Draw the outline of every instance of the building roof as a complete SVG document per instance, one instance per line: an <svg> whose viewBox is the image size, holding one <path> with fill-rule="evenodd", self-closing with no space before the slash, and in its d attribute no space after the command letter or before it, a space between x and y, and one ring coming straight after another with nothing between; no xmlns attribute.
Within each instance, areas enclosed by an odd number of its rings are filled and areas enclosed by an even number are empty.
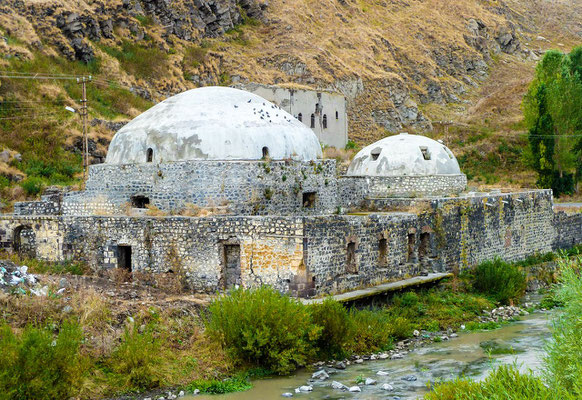
<svg viewBox="0 0 582 400"><path fill-rule="evenodd" d="M106 163L115 164L146 163L150 152L154 163L165 162L195 160L258 160L264 158L264 150L268 151L268 156L273 159L313 160L321 157L321 146L314 132L283 110L259 96L245 91L226 87L205 87L187 91L171 97L149 109L134 119L116 133L109 147Z"/></svg>
<svg viewBox="0 0 582 400"><path fill-rule="evenodd" d="M356 176L416 176L439 175L456 175L461 174L458 162L452 152L442 143L420 135L410 135L406 133L388 137L368 146L358 152L349 167L347 175Z"/></svg>

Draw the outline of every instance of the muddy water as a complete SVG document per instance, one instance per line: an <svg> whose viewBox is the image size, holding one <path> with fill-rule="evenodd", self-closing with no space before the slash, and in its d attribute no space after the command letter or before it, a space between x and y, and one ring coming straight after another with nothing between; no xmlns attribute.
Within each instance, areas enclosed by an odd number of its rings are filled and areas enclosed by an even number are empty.
<svg viewBox="0 0 582 400"><path fill-rule="evenodd" d="M547 313L535 313L524 318L520 321L493 331L472 333L460 333L459 337L414 350L402 359L369 361L362 364L349 366L346 370L332 370L330 379L322 382L310 382L311 372L302 370L291 376L253 381L253 389L246 392L223 395L190 397L189 399L244 400L282 399L282 393L289 392L293 393L293 398L302 399L415 399L427 392L427 383L439 380L448 380L463 376L479 379L486 377L493 365L517 363L522 370L539 370L544 352L544 344L550 335ZM377 385L361 386L362 391L358 393L343 392L331 388L332 379L353 387L358 376L369 377L377 380ZM295 388L308 384L313 386L313 392L295 394ZM381 389L383 383L390 383L395 389L389 392ZM415 377L414 381L403 380L402 378L411 375ZM378 371L388 372L388 376L377 376ZM487 349L498 349L491 353L503 353L489 355Z"/></svg>

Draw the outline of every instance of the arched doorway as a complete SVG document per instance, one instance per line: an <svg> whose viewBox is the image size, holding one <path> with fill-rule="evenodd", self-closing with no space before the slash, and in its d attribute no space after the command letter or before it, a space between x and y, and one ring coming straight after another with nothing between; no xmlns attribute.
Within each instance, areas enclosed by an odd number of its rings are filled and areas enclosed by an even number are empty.
<svg viewBox="0 0 582 400"><path fill-rule="evenodd" d="M25 225L21 225L14 229L13 236L13 249L15 253L22 257L35 258L36 256L36 235L32 227Z"/></svg>

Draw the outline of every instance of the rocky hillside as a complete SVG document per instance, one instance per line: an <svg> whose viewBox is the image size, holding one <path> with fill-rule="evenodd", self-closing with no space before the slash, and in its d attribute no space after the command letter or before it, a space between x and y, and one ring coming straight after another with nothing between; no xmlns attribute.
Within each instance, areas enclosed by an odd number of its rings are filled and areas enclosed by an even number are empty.
<svg viewBox="0 0 582 400"><path fill-rule="evenodd" d="M470 176L478 182L494 183L499 181L498 170L523 171L523 180L501 179L505 184L531 183L531 176L518 161L524 141L520 135L520 100L533 73L536 60L549 48L568 49L582 41L582 4L575 0L178 0L170 2L163 0L4 0L0 6L0 71L15 73L45 73L67 75L93 75L88 91L91 120L91 151L96 160L102 158L117 121L124 121L168 96L193 87L250 81L333 89L344 93L349 100L350 138L361 144L404 129L442 137L456 151ZM0 174L18 180L39 176L45 184L68 182L78 169L79 120L63 110L65 105L79 107L80 90L75 81L64 79L0 79L0 145L8 149L0 159ZM495 159L487 159L494 149Z"/></svg>

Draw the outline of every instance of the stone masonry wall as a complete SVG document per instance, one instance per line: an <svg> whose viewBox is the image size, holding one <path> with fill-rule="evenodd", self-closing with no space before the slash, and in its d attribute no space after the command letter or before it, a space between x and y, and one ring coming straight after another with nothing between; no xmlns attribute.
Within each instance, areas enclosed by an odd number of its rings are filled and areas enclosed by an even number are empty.
<svg viewBox="0 0 582 400"><path fill-rule="evenodd" d="M214 217L199 218L181 217L67 217L12 217L0 216L0 249L12 251L15 232L22 226L31 226L36 236L38 258L50 261L60 261L68 259L83 260L96 270L110 269L118 266L119 246L131 246L131 271L147 273L183 273L191 287L197 291L215 291L224 287L224 244L240 246L240 276L236 282L246 287L268 284L282 291L289 291L289 282L297 280L296 275L303 275L303 223L301 218L289 217Z"/></svg>
<svg viewBox="0 0 582 400"><path fill-rule="evenodd" d="M565 248L569 248L582 243L582 213L570 214L560 211L555 214L554 219L554 226L556 230L556 236L552 247L556 249Z"/></svg>
<svg viewBox="0 0 582 400"><path fill-rule="evenodd" d="M460 175L409 176L386 177L362 176L342 176L338 181L338 195L341 206L349 209L360 206L365 199L372 198L401 197L413 197L447 195L456 194L465 190L467 182L466 175Z"/></svg>
<svg viewBox="0 0 582 400"><path fill-rule="evenodd" d="M178 211L191 203L199 207L226 206L231 213L241 215L310 215L336 212L337 205L337 182L335 178L335 160L321 160L310 162L284 161L194 161L157 164L121 165L95 165L91 167L85 191L68 195L63 202L63 213L70 215L103 215L124 213L133 196L143 196L148 198L150 204L166 212ZM314 206L304 207L304 193L316 192Z"/></svg>
<svg viewBox="0 0 582 400"><path fill-rule="evenodd" d="M238 275L229 280L245 287L268 284L280 290L300 295L308 295L341 292L426 272L462 269L496 257L509 261L519 260L537 252L547 252L582 242L582 216L553 213L551 190L536 190L516 193L483 193L455 198L425 199L392 199L397 209L407 212L390 211L389 199L384 199L384 212L363 212L352 215L288 216L142 217L112 216L0 216L0 249L13 251L17 232L26 232L28 243L35 243L37 258L54 261L72 259L84 260L95 269L117 268L120 246L131 246L131 270L147 273L183 272L194 290L212 292L225 287L228 275L228 254L237 253Z"/></svg>

